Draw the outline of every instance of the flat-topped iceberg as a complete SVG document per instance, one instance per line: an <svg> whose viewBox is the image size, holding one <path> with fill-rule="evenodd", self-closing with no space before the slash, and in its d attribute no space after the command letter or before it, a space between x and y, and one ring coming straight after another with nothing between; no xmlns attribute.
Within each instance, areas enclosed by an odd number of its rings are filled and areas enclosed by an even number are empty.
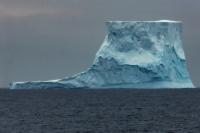
<svg viewBox="0 0 200 133"><path fill-rule="evenodd" d="M182 46L181 32L182 30L181 25L183 24L179 21L162 20L158 21L112 21L106 22L108 32L102 45L96 55L93 65L85 71L76 75L59 80L47 81L19 82L15 82L11 84L11 89L34 89L67 88L190 88L194 87L192 83L187 69L186 60Z"/></svg>

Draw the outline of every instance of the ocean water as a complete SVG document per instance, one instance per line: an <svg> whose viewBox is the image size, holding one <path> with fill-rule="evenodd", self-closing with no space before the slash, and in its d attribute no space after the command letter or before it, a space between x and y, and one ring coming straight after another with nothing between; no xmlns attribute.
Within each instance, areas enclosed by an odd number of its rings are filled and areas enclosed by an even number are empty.
<svg viewBox="0 0 200 133"><path fill-rule="evenodd" d="M58 90L0 90L0 133L200 133L200 90L196 89L184 89L178 90L174 89L158 90L160 89L152 90L134 90L128 89L122 90L118 89L98 90Z"/></svg>

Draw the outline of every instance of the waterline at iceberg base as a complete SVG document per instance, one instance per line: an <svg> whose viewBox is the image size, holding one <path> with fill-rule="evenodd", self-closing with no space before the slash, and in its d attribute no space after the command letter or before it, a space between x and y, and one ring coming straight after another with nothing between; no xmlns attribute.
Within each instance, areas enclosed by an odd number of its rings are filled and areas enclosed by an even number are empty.
<svg viewBox="0 0 200 133"><path fill-rule="evenodd" d="M190 78L187 68L186 60L183 49L182 44L181 34L182 28L181 29L182 23L179 21L159 20L161 21L112 21L106 22L108 32L102 45L96 55L93 65L85 71L71 77L57 80L43 81L19 82L15 82L11 84L10 89L55 89L64 88L68 89L73 88L93 88L91 89L100 88L193 88L194 86Z"/></svg>

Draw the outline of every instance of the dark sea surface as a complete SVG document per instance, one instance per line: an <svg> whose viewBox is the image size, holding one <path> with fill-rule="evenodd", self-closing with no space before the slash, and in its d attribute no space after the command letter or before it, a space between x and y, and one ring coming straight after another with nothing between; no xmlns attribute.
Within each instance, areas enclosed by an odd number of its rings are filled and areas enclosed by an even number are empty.
<svg viewBox="0 0 200 133"><path fill-rule="evenodd" d="M117 90L112 89L106 90L58 90L0 90L0 133L200 133L200 90L196 89L170 90Z"/></svg>

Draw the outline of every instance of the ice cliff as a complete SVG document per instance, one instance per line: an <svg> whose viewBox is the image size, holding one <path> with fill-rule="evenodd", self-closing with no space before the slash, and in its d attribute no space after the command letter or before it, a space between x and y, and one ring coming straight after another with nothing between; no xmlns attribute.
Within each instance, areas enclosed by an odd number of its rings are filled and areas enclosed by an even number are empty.
<svg viewBox="0 0 200 133"><path fill-rule="evenodd" d="M182 28L181 27L182 23L178 21L161 20L159 21L112 21L106 22L108 32L102 45L96 55L93 65L87 70L71 77L58 80L46 81L19 82L15 82L11 84L11 89L34 89L67 88L187 88L194 87L192 83L187 69L186 60L182 46L181 32Z"/></svg>

